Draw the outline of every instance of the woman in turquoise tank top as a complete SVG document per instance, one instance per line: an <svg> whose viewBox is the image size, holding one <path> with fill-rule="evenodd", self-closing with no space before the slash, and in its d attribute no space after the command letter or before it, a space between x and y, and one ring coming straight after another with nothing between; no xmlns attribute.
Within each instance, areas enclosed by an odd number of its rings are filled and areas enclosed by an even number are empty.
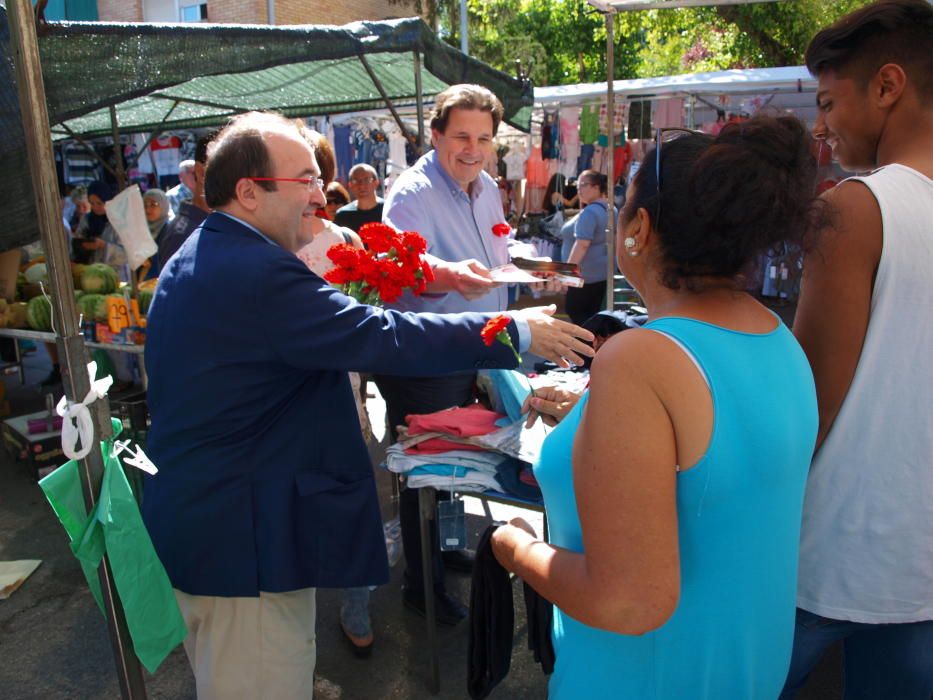
<svg viewBox="0 0 933 700"><path fill-rule="evenodd" d="M778 318L743 291L741 274L766 248L787 240L799 241L813 223L815 171L805 128L792 117L760 117L724 128L716 138L691 132L663 130L636 177L619 221L618 266L645 300L651 320L645 327L614 336L599 351L593 363L590 388L548 437L534 472L544 492L551 540L545 544L520 518L497 530L492 543L498 560L555 604L553 635L557 663L549 685L549 698L772 699L778 696L787 672L793 635L798 541L804 486L818 427L813 377L800 346ZM552 390L531 401L531 408L559 415L556 404L572 405L565 394Z"/></svg>

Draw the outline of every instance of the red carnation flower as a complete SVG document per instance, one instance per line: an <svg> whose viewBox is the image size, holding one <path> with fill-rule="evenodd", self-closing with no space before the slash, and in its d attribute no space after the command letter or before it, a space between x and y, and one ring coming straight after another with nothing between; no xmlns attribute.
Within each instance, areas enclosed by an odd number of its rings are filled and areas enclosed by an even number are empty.
<svg viewBox="0 0 933 700"><path fill-rule="evenodd" d="M492 232L496 237L508 236L511 232L511 227L508 223L503 222L495 224L492 228Z"/></svg>
<svg viewBox="0 0 933 700"><path fill-rule="evenodd" d="M387 253L391 248L399 246L399 236L392 227L382 223L370 222L362 226L358 233L363 242L369 250L375 253Z"/></svg>
<svg viewBox="0 0 933 700"><path fill-rule="evenodd" d="M511 320L510 316L503 314L494 317L487 322L481 331L481 336L483 341L487 346L491 346L493 342L497 340L510 348L515 356L519 364L521 363L521 357L513 345L510 335L506 329Z"/></svg>

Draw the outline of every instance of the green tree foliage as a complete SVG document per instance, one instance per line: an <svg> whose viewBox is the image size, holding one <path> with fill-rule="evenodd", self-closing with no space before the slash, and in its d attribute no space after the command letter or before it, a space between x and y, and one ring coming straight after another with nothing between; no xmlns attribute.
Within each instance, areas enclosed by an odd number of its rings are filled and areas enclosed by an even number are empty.
<svg viewBox="0 0 933 700"><path fill-rule="evenodd" d="M818 29L871 0L788 0L774 2L619 13L614 19L615 49L615 78L647 77L733 68L764 67L802 64L805 47ZM513 75L518 60L538 86L605 81L607 76L605 17L583 0L468 0L470 54ZM455 46L459 46L459 0L416 0L420 12L436 24L441 35Z"/></svg>

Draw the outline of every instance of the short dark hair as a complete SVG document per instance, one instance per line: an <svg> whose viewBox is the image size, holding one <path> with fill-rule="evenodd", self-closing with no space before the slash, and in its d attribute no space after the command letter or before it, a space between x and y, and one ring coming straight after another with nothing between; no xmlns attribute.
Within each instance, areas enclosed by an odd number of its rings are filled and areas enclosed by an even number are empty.
<svg viewBox="0 0 933 700"><path fill-rule="evenodd" d="M271 132L287 133L291 129L298 133L296 125L279 114L268 112L250 112L234 117L207 146L207 161L204 184L205 201L211 209L223 206L236 198L236 184L243 178L274 176L271 157L264 139ZM276 191L276 182L256 182L256 185L268 191Z"/></svg>
<svg viewBox="0 0 933 700"><path fill-rule="evenodd" d="M656 176L656 147L648 151L629 191L629 197L622 212L623 223L631 220L639 208L645 209L658 236L662 257L660 282L672 289L697 289L701 277L729 278L736 281L757 262L759 254L783 242L804 244L809 233L821 225L818 214L824 207L815 199L816 163L810 149L811 138L805 126L796 117L759 115L745 121L726 125L716 138L691 132L661 145L661 194Z"/></svg>
<svg viewBox="0 0 933 700"><path fill-rule="evenodd" d="M579 174L577 182L579 188L580 180L586 177L586 181L595 184L598 188L601 194L608 194L608 178L606 174L593 170L585 170Z"/></svg>
<svg viewBox="0 0 933 700"><path fill-rule="evenodd" d="M328 184L325 189L325 197L328 198L338 197L341 201L341 205L345 205L350 203L351 199L349 192L337 181L333 181Z"/></svg>
<svg viewBox="0 0 933 700"><path fill-rule="evenodd" d="M866 85L883 65L893 63L902 67L924 103L933 99L933 7L925 0L881 0L842 17L833 24L817 33L806 49L805 57L806 65L815 77L828 69L851 78L861 85Z"/></svg>
<svg viewBox="0 0 933 700"><path fill-rule="evenodd" d="M194 160L202 165L207 163L207 156L208 146L216 137L219 132L217 130L213 130L208 133L199 137L196 143L194 155Z"/></svg>
<svg viewBox="0 0 933 700"><path fill-rule="evenodd" d="M448 88L437 95L431 115L430 124L431 128L441 133L445 133L451 110L455 109L474 110L484 111L490 113L493 123L493 134L496 133L504 115L504 109L502 103L491 91L484 87L472 84L458 84Z"/></svg>

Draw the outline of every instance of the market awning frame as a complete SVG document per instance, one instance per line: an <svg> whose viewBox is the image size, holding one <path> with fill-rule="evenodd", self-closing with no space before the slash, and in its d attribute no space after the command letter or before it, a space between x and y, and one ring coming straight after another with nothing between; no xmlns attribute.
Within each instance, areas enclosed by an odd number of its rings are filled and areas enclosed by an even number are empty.
<svg viewBox="0 0 933 700"><path fill-rule="evenodd" d="M533 101L531 83L508 75L466 55L441 40L419 17L379 22L357 22L341 26L272 26L177 24L46 23L39 26L39 46L50 124L56 139L113 135L115 122L121 133L160 131L221 125L232 115L253 109L274 109L294 117L359 111L386 107L415 105L422 111L419 94L428 99L451 84L470 82L492 89L504 105L506 123L528 132ZM20 175L29 167L12 69L9 27L5 8L0 8L0 132L0 157L6 168L0 173L0 203L11 225L0 232L0 251L34 242L39 237L31 184Z"/></svg>

